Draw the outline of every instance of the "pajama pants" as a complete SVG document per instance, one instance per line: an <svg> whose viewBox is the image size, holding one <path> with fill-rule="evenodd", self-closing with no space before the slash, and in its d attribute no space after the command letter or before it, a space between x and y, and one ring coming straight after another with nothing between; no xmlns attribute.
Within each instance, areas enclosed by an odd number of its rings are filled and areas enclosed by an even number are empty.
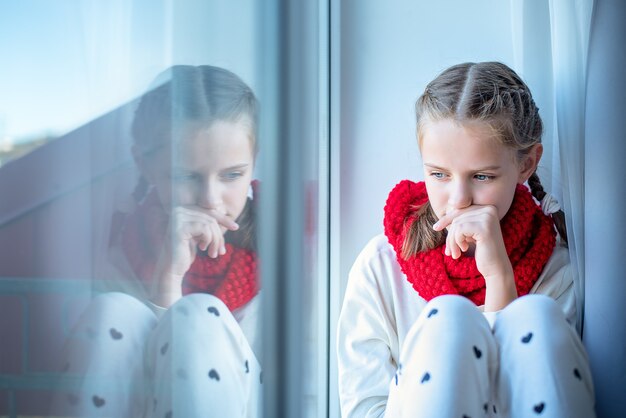
<svg viewBox="0 0 626 418"><path fill-rule="evenodd" d="M206 294L192 294L179 299L159 320L152 311L137 299L122 293L107 293L96 297L82 316L69 337L63 374L64 388L54 400L53 412L65 416L131 418L150 417L166 418L175 417L258 417L260 409L261 368L240 327L226 306L216 297Z"/></svg>
<svg viewBox="0 0 626 418"><path fill-rule="evenodd" d="M435 298L428 303L407 335L401 351L397 372L391 384L386 413L387 417L416 417L425 418L532 417L595 418L593 385L585 350L576 332L567 322L561 310L553 300L544 295L528 295L517 299L499 312L492 330L482 313L467 298L448 295Z"/></svg>

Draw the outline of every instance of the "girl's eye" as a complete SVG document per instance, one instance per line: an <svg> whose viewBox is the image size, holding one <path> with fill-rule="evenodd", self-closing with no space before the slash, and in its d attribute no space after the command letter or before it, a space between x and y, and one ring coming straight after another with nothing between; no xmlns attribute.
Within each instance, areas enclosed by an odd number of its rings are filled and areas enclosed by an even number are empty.
<svg viewBox="0 0 626 418"><path fill-rule="evenodd" d="M222 176L225 180L230 181L236 180L237 179L243 176L243 173L240 171L234 171L232 172L228 172L223 174Z"/></svg>
<svg viewBox="0 0 626 418"><path fill-rule="evenodd" d="M480 181L487 181L492 180L496 177L495 176L483 174L477 174L473 177L477 180Z"/></svg>
<svg viewBox="0 0 626 418"><path fill-rule="evenodd" d="M443 173L439 172L431 172L431 176L437 179L442 179L446 176Z"/></svg>
<svg viewBox="0 0 626 418"><path fill-rule="evenodd" d="M173 181L180 182L188 182L197 180L197 176L195 174L191 173L176 173L171 176Z"/></svg>

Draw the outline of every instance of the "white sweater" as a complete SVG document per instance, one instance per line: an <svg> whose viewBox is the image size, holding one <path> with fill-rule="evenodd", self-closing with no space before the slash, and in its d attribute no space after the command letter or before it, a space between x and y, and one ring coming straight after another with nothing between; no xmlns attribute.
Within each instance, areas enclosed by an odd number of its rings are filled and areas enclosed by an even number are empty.
<svg viewBox="0 0 626 418"><path fill-rule="evenodd" d="M351 269L338 325L337 349L338 353L339 393L343 418L384 416L390 383L395 373L398 360L406 335L426 304L426 300L415 291L397 263L395 251L382 234L373 238L360 253ZM537 293L550 296L561 306L570 324L574 324L576 315L573 284L567 247L557 246L530 293ZM497 312L483 313L492 326Z"/></svg>

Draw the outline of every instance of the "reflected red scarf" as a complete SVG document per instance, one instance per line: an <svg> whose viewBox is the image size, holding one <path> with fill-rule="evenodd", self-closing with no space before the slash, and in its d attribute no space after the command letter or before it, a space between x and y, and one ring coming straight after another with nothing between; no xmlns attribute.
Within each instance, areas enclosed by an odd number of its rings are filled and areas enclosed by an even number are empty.
<svg viewBox="0 0 626 418"><path fill-rule="evenodd" d="M396 253L398 261L408 280L422 297L428 301L437 296L447 294L460 294L470 299L477 305L483 305L485 297L485 280L477 269L474 257L463 256L456 260L444 254L445 244L431 250L421 252L407 259L403 259L401 255L406 232L411 224L416 219L415 210L426 203L428 198L424 182L417 183L403 179L390 193L385 206L384 224L385 234ZM507 253L513 267L518 296L528 294L552 254L555 244L555 231L552 218L544 214L536 203L527 187L518 184L511 208L501 221L501 228Z"/></svg>
<svg viewBox="0 0 626 418"><path fill-rule="evenodd" d="M196 257L183 279L182 288L183 295L194 293L208 293L220 298L231 311L241 307L251 300L258 292L257 258L255 252L226 243L226 254L214 259L209 257L205 251L198 250ZM153 191L139 204L136 211L126 217L121 231L120 244L134 272L141 280L146 288L150 288L157 260L160 254L168 224L168 216L163 210L157 195ZM252 204L251 200L246 204ZM256 187L254 189L256 198Z"/></svg>

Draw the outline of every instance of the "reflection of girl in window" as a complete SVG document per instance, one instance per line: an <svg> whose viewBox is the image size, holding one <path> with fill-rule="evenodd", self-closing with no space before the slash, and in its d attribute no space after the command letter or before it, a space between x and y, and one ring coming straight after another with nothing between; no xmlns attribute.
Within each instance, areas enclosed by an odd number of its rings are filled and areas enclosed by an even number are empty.
<svg viewBox="0 0 626 418"><path fill-rule="evenodd" d="M425 182L400 181L390 193L385 207L384 234L373 239L360 254L351 271L338 329L339 383L343 416L440 417L528 416L593 417L593 387L585 351L575 330L575 303L562 214L555 200L544 191L535 172L542 154L542 123L528 87L510 68L498 62L454 65L430 83L416 103L418 142L423 162Z"/></svg>
<svg viewBox="0 0 626 418"><path fill-rule="evenodd" d="M150 417L186 416L253 416L257 415L261 378L258 356L257 320L259 312L255 224L254 220L256 183L252 181L256 148L257 101L253 93L234 73L215 67L175 66L166 72L164 81L141 98L132 124L133 154L142 177L134 193L135 209L130 213L116 216L111 242L111 257L120 274L104 283L106 287L121 291L104 293L96 297L81 318L70 338L65 373L79 378L79 387L66 393L60 401L64 410L81 416Z"/></svg>

